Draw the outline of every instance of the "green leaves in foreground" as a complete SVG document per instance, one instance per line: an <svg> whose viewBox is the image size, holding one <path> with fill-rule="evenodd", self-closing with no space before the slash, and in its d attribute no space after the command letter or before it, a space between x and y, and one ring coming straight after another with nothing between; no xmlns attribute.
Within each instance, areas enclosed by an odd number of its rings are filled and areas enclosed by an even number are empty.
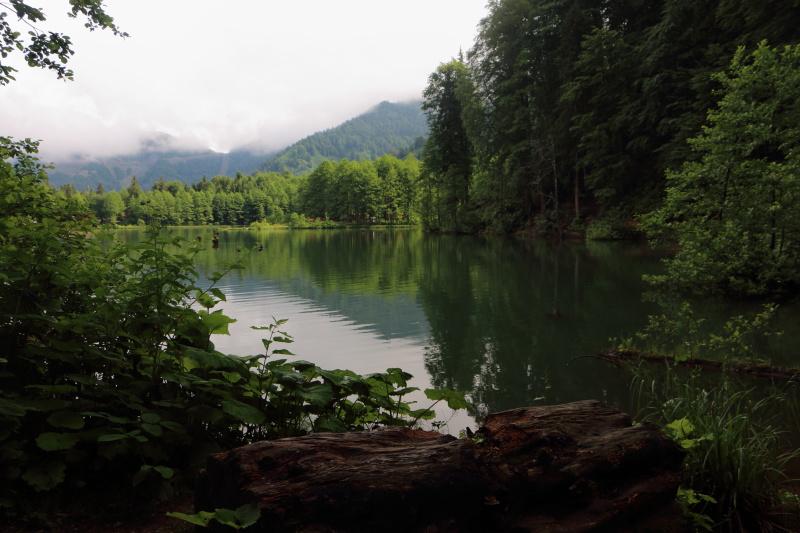
<svg viewBox="0 0 800 533"><path fill-rule="evenodd" d="M225 509L217 509L212 512L204 511L194 514L187 514L176 512L168 512L167 516L179 519L201 527L206 527L213 519L223 525L236 529L243 529L255 524L258 520L260 516L260 509L256 503L250 503L242 506L235 510Z"/></svg>
<svg viewBox="0 0 800 533"><path fill-rule="evenodd" d="M244 358L216 352L210 336L228 333L233 319L212 308L226 297L215 285L226 272L215 272L201 288L194 262L202 244L184 240L158 224L149 226L142 242L125 243L96 222L80 199L63 197L47 185L45 169L34 156L37 144L0 139L0 292L0 504L10 516L21 517L74 502L103 506L154 498L169 499L177 489L189 490L207 455L250 442L306 434L313 431L353 431L384 425L409 425L434 415L432 409L413 411L405 398L417 388L408 386L411 375L398 369L362 376L346 370L324 370L307 361L278 358L293 355L284 346L293 341L280 319L265 328L264 353ZM202 517L242 527L258 517L245 508ZM435 401L459 402L452 392L443 392Z"/></svg>

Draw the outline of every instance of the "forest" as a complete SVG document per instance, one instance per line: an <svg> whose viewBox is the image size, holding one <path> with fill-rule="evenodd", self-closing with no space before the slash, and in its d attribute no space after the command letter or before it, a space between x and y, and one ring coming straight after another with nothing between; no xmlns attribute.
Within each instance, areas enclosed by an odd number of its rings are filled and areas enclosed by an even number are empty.
<svg viewBox="0 0 800 533"><path fill-rule="evenodd" d="M668 186L666 175L700 156L687 141L701 133L709 111L717 108L723 83L713 75L728 70L738 49L751 54L762 41L777 49L800 42L800 7L795 2L734 0L632 0L609 2L600 0L514 1L492 0L472 48L441 66L430 76L423 105L431 128L424 154L423 188L434 203L426 207L428 225L434 229L469 232L482 229L505 232L526 228L579 228L587 216L600 211L604 217L629 218L658 208ZM778 156L766 142L750 154L753 159ZM763 91L790 90L788 86L774 86ZM780 112L792 113L791 105Z"/></svg>
<svg viewBox="0 0 800 533"><path fill-rule="evenodd" d="M402 160L390 155L385 155L374 161L324 161L309 175L294 176L287 171L282 174L271 172L243 175L240 171L235 177L215 176L210 180L205 177L190 185L177 180L158 179L149 191L143 191L135 177L127 189L106 192L103 185L79 193L69 183L59 188L58 194L75 202L79 209L88 210L102 222L110 224L142 225L154 220L167 225L219 225L282 224L297 219L300 214L315 218L349 221L384 221L390 223L414 221L417 210L417 186L420 163L412 154Z"/></svg>

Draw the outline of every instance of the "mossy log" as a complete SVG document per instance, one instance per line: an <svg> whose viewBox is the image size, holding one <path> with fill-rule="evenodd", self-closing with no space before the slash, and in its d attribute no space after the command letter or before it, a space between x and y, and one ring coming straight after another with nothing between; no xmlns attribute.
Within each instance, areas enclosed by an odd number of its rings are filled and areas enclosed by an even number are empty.
<svg viewBox="0 0 800 533"><path fill-rule="evenodd" d="M691 358L684 360L676 361L672 355L626 349L607 349L602 351L598 357L614 362L621 361L641 361L662 363L667 362L687 367L693 367L710 370L727 371L757 378L763 378L780 381L800 381L800 369L776 367L760 362L727 361L698 358Z"/></svg>
<svg viewBox="0 0 800 533"><path fill-rule="evenodd" d="M388 428L362 433L327 433L253 444L210 457L196 494L196 510L232 509L256 501L261 509L261 520L248 531L271 532L499 532L682 531L682 516L673 499L680 481L684 452L653 423L633 425L630 416L596 401L583 401L563 405L521 408L489 415L484 426L469 438L459 439L433 432L403 428Z"/></svg>

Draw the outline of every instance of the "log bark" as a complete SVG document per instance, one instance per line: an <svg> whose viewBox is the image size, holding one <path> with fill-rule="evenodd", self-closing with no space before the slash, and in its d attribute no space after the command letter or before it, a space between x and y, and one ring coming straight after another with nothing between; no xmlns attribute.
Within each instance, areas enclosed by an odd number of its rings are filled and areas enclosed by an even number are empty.
<svg viewBox="0 0 800 533"><path fill-rule="evenodd" d="M259 523L247 531L360 532L508 532L682 531L682 516L674 503L684 452L656 426L648 423L633 425L630 416L596 401L584 401L557 406L522 408L489 415L483 427L471 438L459 439L433 432L403 428L387 428L365 433L319 434L248 445L222 454L211 455L195 496L197 510L232 509L256 501L262 511Z"/></svg>

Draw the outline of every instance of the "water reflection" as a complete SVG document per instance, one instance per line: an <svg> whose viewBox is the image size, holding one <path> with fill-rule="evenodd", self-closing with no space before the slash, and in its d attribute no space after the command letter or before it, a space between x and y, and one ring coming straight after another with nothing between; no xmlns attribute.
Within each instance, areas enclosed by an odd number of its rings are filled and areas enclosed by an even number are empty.
<svg viewBox="0 0 800 533"><path fill-rule="evenodd" d="M654 301L643 301L641 275L660 271L659 257L642 245L615 243L557 243L498 237L427 235L417 231L366 230L354 231L219 231L219 248L206 250L198 258L198 269L204 276L223 269L225 265L244 259L248 268L231 272L219 285L229 298L222 308L237 321L228 338L214 339L219 350L242 355L261 350L260 333L249 328L288 317L287 329L297 340L291 349L300 357L327 368L349 368L362 374L399 366L418 377L414 385L424 389L429 384L467 391L477 408L469 414L478 419L489 412L538 403L558 403L593 397L629 409L628 377L607 362L586 357L609 345L609 338L630 336L645 325L647 315L662 312ZM706 301L707 311L720 317L745 309ZM178 229L191 241L199 234L212 235L209 229Z"/></svg>

